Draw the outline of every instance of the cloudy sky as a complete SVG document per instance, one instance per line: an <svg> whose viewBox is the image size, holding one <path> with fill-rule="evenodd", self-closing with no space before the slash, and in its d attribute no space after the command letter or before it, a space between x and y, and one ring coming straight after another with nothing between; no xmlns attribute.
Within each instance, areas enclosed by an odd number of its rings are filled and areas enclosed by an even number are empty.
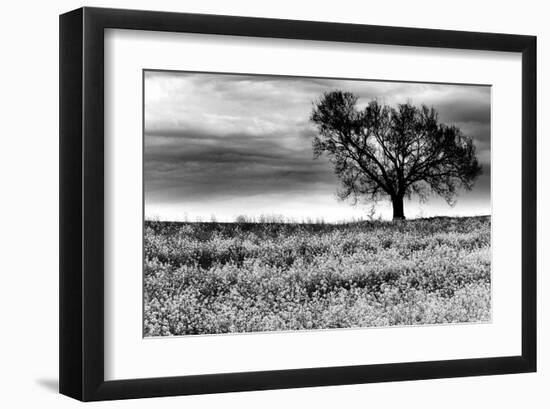
<svg viewBox="0 0 550 409"><path fill-rule="evenodd" d="M490 214L490 86L474 86L370 81L175 72L144 71L144 159L145 217L166 220L205 220L232 221L238 216L281 215L298 220L322 218L326 221L338 221L366 217L370 204L351 205L337 200L335 193L339 184L326 158L313 159L311 140L316 130L308 120L313 104L324 92L339 89L352 92L359 96L360 107L373 99L389 104L409 102L432 106L438 110L442 122L456 125L474 139L483 172L472 191L460 193L457 204L451 208L440 198L433 196L424 204L415 198L405 204L405 214L407 218L441 215L473 215ZM391 219L391 204L381 201L376 208L376 214Z"/></svg>

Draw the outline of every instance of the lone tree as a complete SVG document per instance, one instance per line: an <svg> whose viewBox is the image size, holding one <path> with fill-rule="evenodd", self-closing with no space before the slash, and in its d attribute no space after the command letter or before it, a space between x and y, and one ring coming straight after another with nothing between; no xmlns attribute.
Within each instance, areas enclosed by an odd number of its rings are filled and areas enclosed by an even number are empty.
<svg viewBox="0 0 550 409"><path fill-rule="evenodd" d="M416 107L408 103L393 107L372 101L362 110L357 107L358 97L348 92L335 91L324 93L321 99L314 104L310 119L317 126L318 134L312 139L315 158L326 152L342 185L337 194L342 199L352 199L355 203L361 197L377 200L386 196L393 202L393 219L404 219L404 198L416 194L424 201L429 193L440 195L452 206L455 202L457 190L461 186L470 190L481 169L475 154L475 147L471 138L463 134L459 128L439 123L437 111L424 105Z"/></svg>

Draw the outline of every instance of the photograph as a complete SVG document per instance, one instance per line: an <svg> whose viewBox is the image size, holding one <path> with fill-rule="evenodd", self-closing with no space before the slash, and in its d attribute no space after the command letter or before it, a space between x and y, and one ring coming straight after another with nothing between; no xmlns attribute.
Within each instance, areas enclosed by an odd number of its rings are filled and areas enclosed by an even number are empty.
<svg viewBox="0 0 550 409"><path fill-rule="evenodd" d="M143 337L156 337L315 330L325 330L490 323L492 319L491 221L491 85L435 83L359 78L331 78L143 69Z"/></svg>

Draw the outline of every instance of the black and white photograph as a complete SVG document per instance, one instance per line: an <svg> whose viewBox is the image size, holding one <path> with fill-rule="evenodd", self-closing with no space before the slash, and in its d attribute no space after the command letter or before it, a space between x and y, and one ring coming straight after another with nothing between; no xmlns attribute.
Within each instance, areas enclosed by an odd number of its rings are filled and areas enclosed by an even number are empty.
<svg viewBox="0 0 550 409"><path fill-rule="evenodd" d="M491 87L487 85L426 83L148 70L143 71L144 159L144 337L445 324L482 323L491 321Z"/></svg>
<svg viewBox="0 0 550 409"><path fill-rule="evenodd" d="M550 114L550 63L550 26L544 2L525 0L496 8L494 3L466 0L444 7L435 0L376 2L234 1L53 1L4 2L2 85L3 116L2 289L1 408L83 408L182 409L332 409L344 405L389 409L550 408L550 349L550 250L550 159Z"/></svg>

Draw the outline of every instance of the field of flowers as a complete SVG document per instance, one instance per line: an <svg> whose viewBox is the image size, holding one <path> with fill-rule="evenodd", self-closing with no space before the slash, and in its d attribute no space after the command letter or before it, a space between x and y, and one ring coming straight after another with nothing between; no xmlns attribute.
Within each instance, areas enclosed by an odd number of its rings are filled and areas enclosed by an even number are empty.
<svg viewBox="0 0 550 409"><path fill-rule="evenodd" d="M147 221L145 225L144 308L144 336L159 336L243 332L476 322L490 321L491 314L491 280L490 217L440 218L390 222L379 221L343 224L233 223L175 223Z"/></svg>

